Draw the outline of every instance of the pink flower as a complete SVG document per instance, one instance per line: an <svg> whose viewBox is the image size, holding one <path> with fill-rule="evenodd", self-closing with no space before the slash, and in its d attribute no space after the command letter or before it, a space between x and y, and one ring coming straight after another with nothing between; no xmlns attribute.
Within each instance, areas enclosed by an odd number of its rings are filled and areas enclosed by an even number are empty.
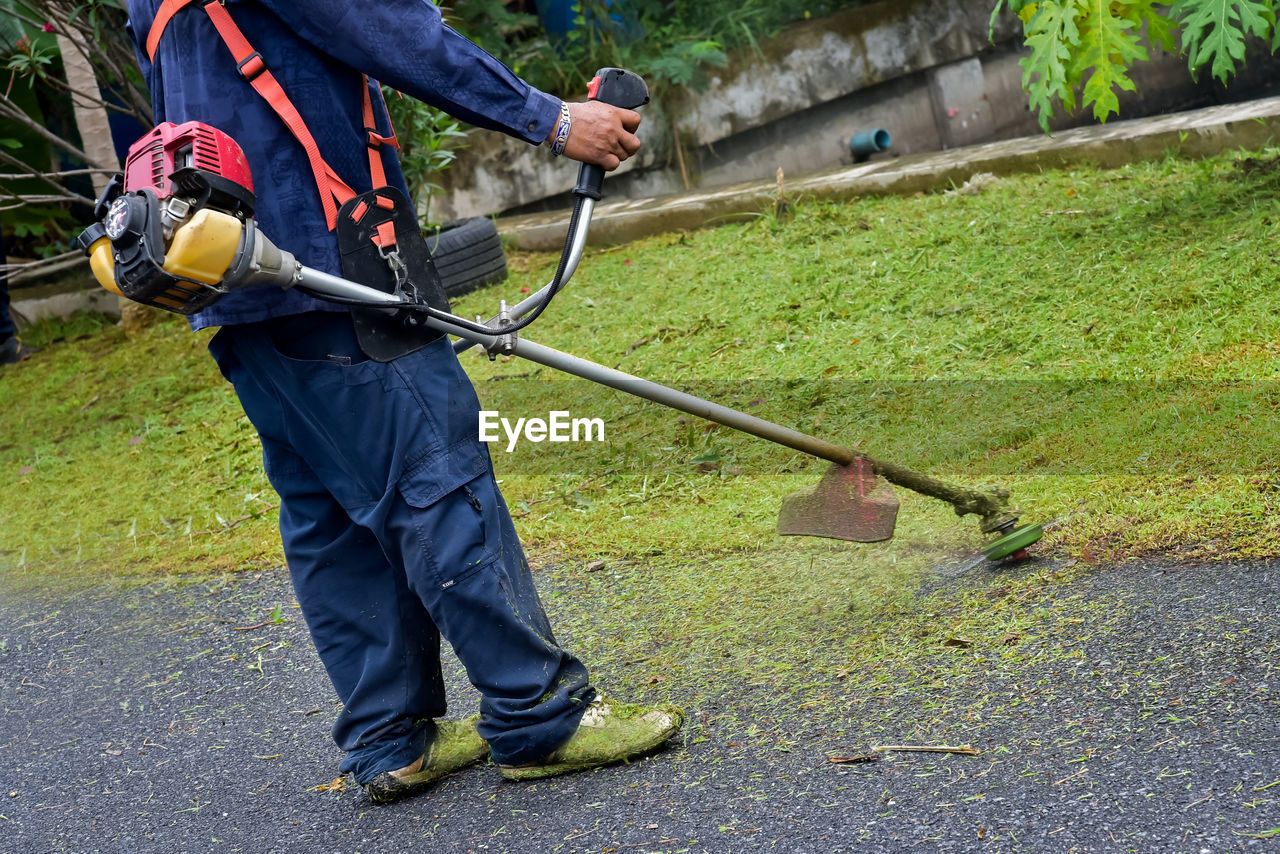
<svg viewBox="0 0 1280 854"><path fill-rule="evenodd" d="M50 22L45 22L42 28L43 32L50 33L55 32L54 25Z"/></svg>

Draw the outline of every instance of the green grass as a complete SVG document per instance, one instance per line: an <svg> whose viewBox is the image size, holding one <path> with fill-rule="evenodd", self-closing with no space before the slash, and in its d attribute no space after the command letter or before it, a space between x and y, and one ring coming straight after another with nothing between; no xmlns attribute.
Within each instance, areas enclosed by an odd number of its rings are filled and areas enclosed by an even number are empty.
<svg viewBox="0 0 1280 854"><path fill-rule="evenodd" d="M1277 554L1276 360L1280 329L1273 240L1280 175L1273 151L1191 162L1173 159L1112 171L1080 170L1005 178L977 196L943 194L800 206L790 222L768 217L689 234L668 234L588 255L569 289L528 333L536 340L960 483L1010 488L1027 521L1061 518L1045 548L1089 562L1164 549L1207 557ZM261 471L256 437L203 349L206 338L169 321L133 340L83 321L29 336L41 349L34 359L0 375L0 571L12 581L231 570L280 564L272 493ZM874 547L777 539L772 530L780 497L818 477L825 465L801 455L518 360L489 361L474 352L463 358L486 406L514 419L561 409L606 423L606 443L493 447L496 467L524 538L543 562L598 556L684 566L708 563L805 566L817 553L870 573L894 590L937 557L979 545L976 526L933 501L904 494L897 539ZM549 279L553 256L514 257L511 281L459 301L462 315L491 312L497 298Z"/></svg>
<svg viewBox="0 0 1280 854"><path fill-rule="evenodd" d="M26 337L41 350L29 361L8 369L0 382L0 406L6 414L0 446L0 464L7 482L0 517L0 576L40 583L136 572L199 573L281 563L271 510L276 500L261 471L260 447L232 392L203 351L207 335L192 335L183 322L167 319L133 341L113 326L84 337L59 338L60 329L48 323ZM88 321L77 317L68 327L82 329Z"/></svg>

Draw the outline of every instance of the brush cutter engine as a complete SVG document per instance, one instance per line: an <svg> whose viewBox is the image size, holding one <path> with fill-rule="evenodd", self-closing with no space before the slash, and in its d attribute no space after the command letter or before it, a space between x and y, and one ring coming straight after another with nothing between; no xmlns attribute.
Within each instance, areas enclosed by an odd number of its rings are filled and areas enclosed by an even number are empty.
<svg viewBox="0 0 1280 854"><path fill-rule="evenodd" d="M298 265L294 257L259 236L253 218L255 200L249 167L239 146L230 137L209 126L195 121L177 125L165 122L131 145L123 174L114 176L95 207L95 222L78 237L75 244L89 255L94 278L105 288L131 300L188 316L204 309L232 289L261 284L289 287L294 283Z"/></svg>

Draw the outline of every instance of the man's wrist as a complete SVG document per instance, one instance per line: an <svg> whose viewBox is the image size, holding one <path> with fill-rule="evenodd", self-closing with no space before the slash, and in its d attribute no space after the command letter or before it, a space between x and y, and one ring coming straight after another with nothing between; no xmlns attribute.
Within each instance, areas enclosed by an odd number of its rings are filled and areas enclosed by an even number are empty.
<svg viewBox="0 0 1280 854"><path fill-rule="evenodd" d="M551 134L547 139L547 143L551 149L553 155L558 156L562 155L566 147L571 129L572 119L568 104L562 101L560 115Z"/></svg>

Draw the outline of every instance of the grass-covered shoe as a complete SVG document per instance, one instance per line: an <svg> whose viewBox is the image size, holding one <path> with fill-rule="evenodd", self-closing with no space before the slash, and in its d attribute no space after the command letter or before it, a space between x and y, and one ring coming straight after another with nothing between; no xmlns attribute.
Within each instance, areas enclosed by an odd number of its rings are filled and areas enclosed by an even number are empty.
<svg viewBox="0 0 1280 854"><path fill-rule="evenodd" d="M619 703L598 695L587 708L577 729L567 742L541 762L518 766L500 765L501 774L507 779L516 781L539 779L593 768L624 761L654 751L680 730L684 720L683 711L673 706L658 707Z"/></svg>
<svg viewBox="0 0 1280 854"><path fill-rule="evenodd" d="M416 763L398 771L381 773L363 787L372 801L379 804L390 803L426 790L445 776L481 761L488 755L489 746L474 728L480 716L475 715L462 721L436 720L436 735L424 754Z"/></svg>

